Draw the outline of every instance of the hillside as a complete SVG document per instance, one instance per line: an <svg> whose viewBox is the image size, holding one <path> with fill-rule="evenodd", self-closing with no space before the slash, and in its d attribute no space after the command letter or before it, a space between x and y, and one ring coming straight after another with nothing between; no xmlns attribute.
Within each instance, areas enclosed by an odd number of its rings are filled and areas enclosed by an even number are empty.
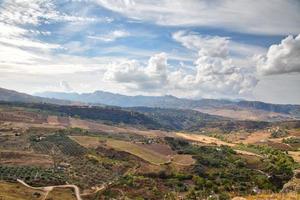
<svg viewBox="0 0 300 200"><path fill-rule="evenodd" d="M0 101L17 102L37 103L43 103L62 104L71 104L71 101L67 100L63 100L59 99L51 98L38 97L30 95L23 93L17 92L13 90L3 89L5 88L0 88Z"/></svg>
<svg viewBox="0 0 300 200"><path fill-rule="evenodd" d="M47 92L35 94L38 96L50 98L54 98L87 103L103 104L124 107L150 107L171 108L192 109L201 111L209 114L218 115L226 117L230 117L236 119L253 120L276 121L289 119L300 118L300 105L288 105L274 104L256 101L236 101L213 99L203 99L197 100L178 98L170 95L162 96L129 96L100 91L96 91L92 93L81 93L83 94L73 93Z"/></svg>

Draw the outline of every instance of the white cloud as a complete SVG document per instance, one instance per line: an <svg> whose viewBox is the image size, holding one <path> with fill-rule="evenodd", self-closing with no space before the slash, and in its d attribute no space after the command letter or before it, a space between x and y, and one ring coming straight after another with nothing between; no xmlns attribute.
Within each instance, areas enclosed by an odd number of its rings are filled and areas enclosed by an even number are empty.
<svg viewBox="0 0 300 200"><path fill-rule="evenodd" d="M163 0L154 2L150 0L95 0L102 6L106 8L119 13L132 19L153 22L157 24L171 26L207 26L211 27L224 28L228 30L233 30L239 32L261 34L271 34L278 35L295 34L300 32L300 16L299 12L300 6L299 1L295 0L284 1L280 0L259 1L247 0L225 0L221 1L215 0L205 0L201 1L195 0Z"/></svg>
<svg viewBox="0 0 300 200"><path fill-rule="evenodd" d="M71 15L66 14L59 11L56 8L55 2L52 0L4 0L1 6L2 8L0 14L0 21L4 21L10 24L28 24L37 25L45 23L50 23L54 21L75 22L104 22L109 20L105 18L104 19L100 18L87 17Z"/></svg>
<svg viewBox="0 0 300 200"><path fill-rule="evenodd" d="M155 55L150 58L146 67L143 66L135 60L126 61L121 63L115 63L110 65L104 75L104 78L109 81L112 81L123 84L132 89L137 89L145 91L146 90L153 90L162 89L163 85L167 83L167 57L165 53L161 53Z"/></svg>
<svg viewBox="0 0 300 200"><path fill-rule="evenodd" d="M122 30L116 30L112 31L104 35L90 36L88 36L88 38L93 39L99 40L105 42L112 42L120 38L122 38L130 36L130 33L126 31Z"/></svg>
<svg viewBox="0 0 300 200"><path fill-rule="evenodd" d="M228 48L229 38L225 37L213 36L206 36L206 37L199 35L195 33L188 33L185 31L177 31L179 32L175 32L172 36L175 41L179 42L184 46L189 49L195 50L201 52L201 54L206 54L210 55L214 57L222 57L224 58L228 56Z"/></svg>
<svg viewBox="0 0 300 200"><path fill-rule="evenodd" d="M270 47L266 55L261 55L257 57L257 69L260 74L266 75L279 74L290 73L295 72L300 73L300 34L294 38L293 36L289 36L282 40L280 44L275 44L271 46Z"/></svg>
<svg viewBox="0 0 300 200"><path fill-rule="evenodd" d="M55 75L62 74L69 74L79 72L87 72L101 70L103 67L103 63L107 63L107 57L99 58L87 58L80 56L72 56L64 54L66 48L59 44L52 43L48 43L36 37L38 35L48 36L52 33L48 31L39 30L40 26L53 22L59 22L61 21L85 23L97 20L97 19L79 16L68 15L57 10L54 1L40 0L29 0L25 1L19 0L7 0L0 3L0 59L0 69L1 75L6 75L10 73L21 73L34 75L49 74Z"/></svg>
<svg viewBox="0 0 300 200"><path fill-rule="evenodd" d="M199 58L195 62L195 69L192 73L183 68L178 69L174 71L170 70L170 67L167 62L167 56L164 52L153 56L149 60L147 66L144 66L134 60L121 63L115 63L109 66L104 76L106 80L121 84L127 89L132 90L137 90L141 92L149 91L152 92L157 92L160 94L172 93L180 96L223 97L231 97L241 95L248 95L257 84L257 80L253 75L234 65L231 60L218 57L212 57L207 55L199 54Z"/></svg>
<svg viewBox="0 0 300 200"><path fill-rule="evenodd" d="M156 54L149 59L148 64L144 66L135 60L131 60L121 63L114 63L109 66L104 76L107 80L124 85L126 89L133 90L157 92L161 94L170 93L182 96L222 97L245 96L250 95L258 81L255 76L255 66L249 63L242 67L235 63L244 64L246 59L244 56L243 59L244 63L240 60L243 58L233 59L230 53L241 49L242 44L234 43L228 37L210 36L202 36L195 33L190 33L183 31L179 31L172 35L174 40L180 43L185 47L195 52L198 52L198 57L195 61L192 69L170 66L167 62L167 54L164 53Z"/></svg>

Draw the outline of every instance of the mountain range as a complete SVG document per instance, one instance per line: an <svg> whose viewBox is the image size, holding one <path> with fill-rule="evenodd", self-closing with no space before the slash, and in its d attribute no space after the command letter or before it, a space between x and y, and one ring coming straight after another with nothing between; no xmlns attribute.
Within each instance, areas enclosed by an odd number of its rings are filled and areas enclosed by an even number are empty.
<svg viewBox="0 0 300 200"><path fill-rule="evenodd" d="M170 95L162 96L129 96L102 91L98 91L91 93L84 93L80 94L76 93L50 92L37 93L33 96L28 94L22 93L16 91L0 88L0 101L11 102L40 103L45 103L63 105L94 105L103 106L107 105L112 106L116 106L140 112L146 110L142 109L138 107L146 107L169 109L192 110L217 116L242 120L251 120L274 121L300 119L300 105L282 104L274 104L257 101L249 101L241 100L237 101L214 99L205 99L195 100L175 97Z"/></svg>
<svg viewBox="0 0 300 200"><path fill-rule="evenodd" d="M72 101L75 102L81 102L91 104L97 104L124 107L153 107L166 108L187 109L199 111L205 113L238 119L253 120L278 121L284 119L296 119L300 118L300 105L282 104L274 104L257 101L235 100L237 101L217 99L202 99L198 100L179 98L171 95L161 96L130 96L124 95L101 91L96 91L92 93L85 93L79 94L80 93L47 92L34 94L40 97Z"/></svg>

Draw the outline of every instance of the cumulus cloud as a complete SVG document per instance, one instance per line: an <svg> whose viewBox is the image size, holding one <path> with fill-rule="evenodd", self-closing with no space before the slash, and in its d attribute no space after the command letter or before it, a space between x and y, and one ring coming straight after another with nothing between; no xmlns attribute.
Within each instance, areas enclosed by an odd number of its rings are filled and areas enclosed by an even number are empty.
<svg viewBox="0 0 300 200"><path fill-rule="evenodd" d="M260 74L267 75L278 74L293 73L291 72L299 73L300 71L300 34L294 38L293 36L289 35L289 36L282 40L280 44L275 44L271 46L270 47L266 55L261 55L257 57L257 69Z"/></svg>
<svg viewBox="0 0 300 200"><path fill-rule="evenodd" d="M167 56L164 52L153 56L149 60L147 66L143 66L135 60L131 60L120 63L111 64L106 72L104 76L106 80L112 81L123 84L132 89L149 90L153 90L162 89L167 81Z"/></svg>
<svg viewBox="0 0 300 200"><path fill-rule="evenodd" d="M94 0L102 6L113 11L135 20L140 20L152 22L160 25L171 26L201 26L223 28L232 31L232 30L245 33L266 34L271 34L275 35L282 34L298 34L300 31L300 17L299 12L300 4L298 0L291 0L287 1L277 0L262 1L244 0L224 0L220 1L216 0L204 0L200 1L196 0L163 0L154 2L150 0Z"/></svg>
<svg viewBox="0 0 300 200"><path fill-rule="evenodd" d="M206 36L197 34L199 33L184 31L183 29L172 34L172 38L176 41L180 43L185 47L192 50L196 51L200 51L204 54L208 54L214 57L219 57L226 58L230 54L240 57L251 57L255 54L265 53L266 50L262 47L254 45L238 42L232 41L230 37L210 36Z"/></svg>
<svg viewBox="0 0 300 200"><path fill-rule="evenodd" d="M172 71L172 67L167 63L167 54L163 53L157 54L151 57L148 62L147 67L134 60L132 60L122 63L115 63L110 66L104 76L107 80L123 84L127 89L131 89L144 91L147 90L160 91L160 93L173 93L185 96L230 97L237 95L247 95L251 93L258 81L254 75L246 69L236 66L229 57L226 38L213 37L201 38L201 43L191 35L191 38L183 37L179 33L173 37L188 48L195 49L198 53L198 57L194 63L194 67L192 71L190 71L185 68L180 68Z"/></svg>
<svg viewBox="0 0 300 200"><path fill-rule="evenodd" d="M112 42L120 38L122 38L130 36L130 33L126 31L122 30L116 30L112 31L104 35L92 36L88 36L88 38L93 39L99 40L105 42Z"/></svg>
<svg viewBox="0 0 300 200"><path fill-rule="evenodd" d="M195 50L204 55L208 54L209 55L215 57L222 57L224 58L228 56L228 48L229 38L225 37L213 36L202 36L195 33L188 33L185 31L179 31L174 33L173 34L172 36L175 41L179 42L184 46L189 49Z"/></svg>

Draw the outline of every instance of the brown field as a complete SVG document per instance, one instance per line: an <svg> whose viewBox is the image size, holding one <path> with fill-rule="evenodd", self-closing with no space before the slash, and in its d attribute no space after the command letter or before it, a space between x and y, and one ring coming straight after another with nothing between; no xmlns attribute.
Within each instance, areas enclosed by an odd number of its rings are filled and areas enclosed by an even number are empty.
<svg viewBox="0 0 300 200"><path fill-rule="evenodd" d="M143 148L148 149L162 155L167 156L173 155L177 153L173 151L168 145L164 144L136 144L139 146Z"/></svg>
<svg viewBox="0 0 300 200"><path fill-rule="evenodd" d="M65 188L55 188L46 196L48 197L44 200L76 200L75 194L74 193L71 189Z"/></svg>
<svg viewBox="0 0 300 200"><path fill-rule="evenodd" d="M216 138L203 135L193 134L188 134L177 132L176 135L178 137L188 140L192 141L197 142L208 144L215 144L221 146L219 145L223 145L234 146L234 144L229 143L222 141L221 140Z"/></svg>
<svg viewBox="0 0 300 200"><path fill-rule="evenodd" d="M158 165L163 164L169 162L169 160L168 156L165 156L158 153L149 149L143 147L139 145L129 142L118 140L114 140L110 139L108 140L107 141L107 146L113 148L117 150L124 151L128 153L132 154L145 160L152 164Z"/></svg>
<svg viewBox="0 0 300 200"><path fill-rule="evenodd" d="M97 148L100 144L100 138L96 137L88 136L69 136L70 138L84 147L89 148Z"/></svg>
<svg viewBox="0 0 300 200"><path fill-rule="evenodd" d="M247 136L244 140L239 140L234 142L236 143L251 144L253 144L264 141L268 140L268 138L269 138L271 134L269 132L265 131L256 131L258 132L254 132L248 135Z"/></svg>
<svg viewBox="0 0 300 200"><path fill-rule="evenodd" d="M172 158L172 163L179 165L188 166L195 164L195 160L193 159L191 155L177 154L179 155L174 155Z"/></svg>
<svg viewBox="0 0 300 200"><path fill-rule="evenodd" d="M12 183L4 182L0 181L0 199L7 200L43 200L44 198L44 193L38 190L36 190L30 189L20 184L16 183ZM40 194L39 198L38 195L38 194Z"/></svg>
<svg viewBox="0 0 300 200"><path fill-rule="evenodd" d="M76 127L89 130L96 131L100 131L108 133L129 133L136 134L149 137L165 136L167 133L163 131L157 130L140 130L136 128L128 126L119 126L121 127L116 126L108 125L98 122L88 120L84 120L72 118L68 118L70 119L70 126L72 127Z"/></svg>
<svg viewBox="0 0 300 200"><path fill-rule="evenodd" d="M288 153L292 158L293 156L293 158L296 162L300 163L300 152L298 151L288 151Z"/></svg>
<svg viewBox="0 0 300 200"><path fill-rule="evenodd" d="M217 108L214 109L212 108L206 109L202 108L200 109L198 108L194 110L196 110L204 113L221 116L235 119L242 120L252 120L257 121L255 120L261 121L259 120L267 121L265 120L284 119L290 119L292 118L288 115L277 113L258 110L253 109L253 110L241 109L237 109Z"/></svg>
<svg viewBox="0 0 300 200"><path fill-rule="evenodd" d="M46 155L39 154L35 154L30 152L12 151L0 151L0 164L4 165L23 166L35 166L48 168L53 166L53 162L50 156Z"/></svg>

